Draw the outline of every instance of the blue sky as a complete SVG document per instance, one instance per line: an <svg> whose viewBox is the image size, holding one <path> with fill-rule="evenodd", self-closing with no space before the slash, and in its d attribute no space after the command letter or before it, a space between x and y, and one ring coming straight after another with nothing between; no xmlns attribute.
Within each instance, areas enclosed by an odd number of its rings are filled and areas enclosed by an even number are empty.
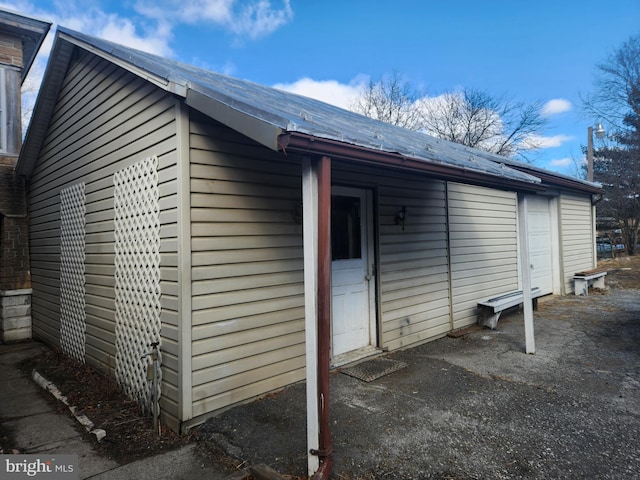
<svg viewBox="0 0 640 480"><path fill-rule="evenodd" d="M586 145L587 127L598 121L581 113L580 96L591 89L596 66L632 35L640 34L640 0L613 0L606 2L591 0L484 1L460 0L453 2L434 1L308 0L127 0L119 1L34 0L0 1L0 6L59 24L66 27L258 83L287 89L346 107L364 84L394 71L429 96L464 88L480 89L495 96L506 95L516 101L529 103L539 101L546 105L548 124L542 140L546 147L531 156L536 165L573 176L583 158L580 145ZM50 39L26 89L35 89L51 43Z"/></svg>

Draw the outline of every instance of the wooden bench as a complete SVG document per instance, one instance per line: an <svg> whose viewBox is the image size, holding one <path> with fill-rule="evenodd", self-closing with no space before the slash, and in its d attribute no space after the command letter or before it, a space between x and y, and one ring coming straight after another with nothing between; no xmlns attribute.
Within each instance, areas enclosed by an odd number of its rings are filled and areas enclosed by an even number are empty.
<svg viewBox="0 0 640 480"><path fill-rule="evenodd" d="M574 283L574 289L575 295L579 296L582 295L587 296L589 286L604 290L605 286L604 278L608 272L603 269L594 269L592 270L575 273L573 277Z"/></svg>
<svg viewBox="0 0 640 480"><path fill-rule="evenodd" d="M481 309L480 315L478 321L478 325L492 329L496 329L495 328L502 312L507 309L523 303L523 290L517 290L479 301L478 305ZM537 298L543 294L538 287L534 287L531 291L533 305L537 310Z"/></svg>

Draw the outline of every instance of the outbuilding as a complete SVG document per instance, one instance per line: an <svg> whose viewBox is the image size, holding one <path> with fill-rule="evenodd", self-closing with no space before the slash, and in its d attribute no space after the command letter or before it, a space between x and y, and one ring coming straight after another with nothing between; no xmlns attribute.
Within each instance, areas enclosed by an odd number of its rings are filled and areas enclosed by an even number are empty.
<svg viewBox="0 0 640 480"><path fill-rule="evenodd" d="M161 358L159 388L162 421L182 432L219 411L328 369L325 358L335 365L429 341L477 322L477 300L520 288L530 280L548 293L569 294L573 272L595 267L594 200L598 186L380 122L311 99L204 70L59 27L17 170L27 178L31 258L33 335L66 351L72 357L110 372L131 396L146 404L153 395L147 383L147 355L158 341ZM327 357L316 357L316 345L325 341ZM519 260L530 242L531 258ZM316 331L317 319L329 319Z"/></svg>

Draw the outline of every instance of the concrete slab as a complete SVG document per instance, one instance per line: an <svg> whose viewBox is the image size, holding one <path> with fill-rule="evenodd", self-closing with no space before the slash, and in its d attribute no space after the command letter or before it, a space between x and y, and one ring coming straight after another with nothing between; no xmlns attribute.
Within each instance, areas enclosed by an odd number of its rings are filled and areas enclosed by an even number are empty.
<svg viewBox="0 0 640 480"><path fill-rule="evenodd" d="M15 369L12 365L11 368L7 368L7 364L0 363L0 386L4 385L7 380L14 378L18 378L25 377L25 374L16 368ZM0 360L2 357L0 354Z"/></svg>
<svg viewBox="0 0 640 480"><path fill-rule="evenodd" d="M12 378L0 382L3 387L0 391L0 418L10 419L45 413L53 410L52 404L43 397L39 388L26 378L22 377Z"/></svg>
<svg viewBox="0 0 640 480"><path fill-rule="evenodd" d="M78 455L78 475L80 479L90 478L103 473L119 468L120 466L116 461L102 456L95 451L85 438L79 437L70 440L62 444L40 450L36 453L47 453L68 454L70 453Z"/></svg>
<svg viewBox="0 0 640 480"><path fill-rule="evenodd" d="M10 397L15 395L32 394L42 391L37 386L20 372L11 371L7 369L2 369L0 366L0 382L3 388L0 392L0 399Z"/></svg>
<svg viewBox="0 0 640 480"><path fill-rule="evenodd" d="M0 344L0 370L2 365L15 365L22 361L34 356L42 351L47 347L37 342L25 342L9 345Z"/></svg>
<svg viewBox="0 0 640 480"><path fill-rule="evenodd" d="M92 480L116 480L147 479L204 480L224 480L228 476L208 467L207 467L195 452L195 445L189 445L177 450L138 461L107 471L92 478Z"/></svg>
<svg viewBox="0 0 640 480"><path fill-rule="evenodd" d="M66 442L73 441L82 436L73 420L65 415L54 413L44 413L20 418L3 423L3 426L9 429L13 432L13 437L16 443L24 453L28 453L46 450L52 448L62 445Z"/></svg>

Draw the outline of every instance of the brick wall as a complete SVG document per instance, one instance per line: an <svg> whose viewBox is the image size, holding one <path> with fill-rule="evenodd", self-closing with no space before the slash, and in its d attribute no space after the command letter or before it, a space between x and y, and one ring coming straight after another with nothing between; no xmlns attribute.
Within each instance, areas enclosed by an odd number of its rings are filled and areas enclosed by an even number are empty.
<svg viewBox="0 0 640 480"><path fill-rule="evenodd" d="M21 68L23 67L23 56L21 40L18 38L5 35L7 34L0 33L0 63L10 65Z"/></svg>
<svg viewBox="0 0 640 480"><path fill-rule="evenodd" d="M6 342L23 340L31 337L31 286L29 265L28 227L26 211L26 202L24 181L15 174L14 168L21 146L21 124L20 103L21 71L24 67L22 42L19 38L0 32L0 65L6 65L5 85L3 85L7 99L6 124L1 127L7 130L7 143L4 147L4 155L0 155L0 342Z"/></svg>
<svg viewBox="0 0 640 480"><path fill-rule="evenodd" d="M16 175L12 167L0 165L0 290L10 290L30 288L28 233L24 184L23 180Z"/></svg>

